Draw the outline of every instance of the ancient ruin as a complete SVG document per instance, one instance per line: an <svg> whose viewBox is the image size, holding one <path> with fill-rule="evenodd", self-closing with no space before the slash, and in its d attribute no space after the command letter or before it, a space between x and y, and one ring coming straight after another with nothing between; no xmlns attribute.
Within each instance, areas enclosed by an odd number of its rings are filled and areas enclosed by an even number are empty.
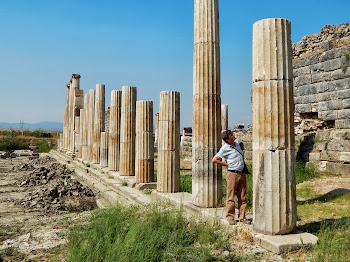
<svg viewBox="0 0 350 262"><path fill-rule="evenodd" d="M84 121L83 130L83 134L82 155L82 159L87 161L88 159L88 138L89 120L89 94L85 94L84 99L84 118L83 123Z"/></svg>
<svg viewBox="0 0 350 262"><path fill-rule="evenodd" d="M88 118L89 122L88 127L88 161L91 162L93 161L93 153L94 133L94 124L95 104L95 91L94 89L90 89L89 92L89 111L88 109L89 114Z"/></svg>
<svg viewBox="0 0 350 262"><path fill-rule="evenodd" d="M221 146L221 138L220 134L221 128L220 67L219 19L218 0L195 0L194 31L194 62L193 75L194 79L193 90L193 142L192 192L194 204L204 207L216 207L222 202L222 180L221 167L213 163L212 159L219 150Z"/></svg>
<svg viewBox="0 0 350 262"><path fill-rule="evenodd" d="M253 87L252 91L253 97L253 210L254 231L271 235L290 233L296 226L297 215L296 210L296 191L294 167L295 161L294 138L294 124L293 117L294 113L293 98L293 76L292 69L291 28L290 22L285 19L272 18L258 21L253 26Z"/></svg>
<svg viewBox="0 0 350 262"><path fill-rule="evenodd" d="M180 133L180 93L175 91L162 91L160 94L159 110L158 141L158 157L157 180L157 191L171 193L178 192L180 188L180 156L179 152L180 148L180 141L179 137Z"/></svg>
<svg viewBox="0 0 350 262"><path fill-rule="evenodd" d="M100 138L101 136L100 153L100 159L99 164L100 162L100 167L107 167L108 165L108 134L105 132L101 132Z"/></svg>
<svg viewBox="0 0 350 262"><path fill-rule="evenodd" d="M100 163L100 154L101 136L101 132L104 132L105 128L105 85L101 84L97 84L96 86L95 97L95 106L94 121L94 125L93 152L93 163Z"/></svg>
<svg viewBox="0 0 350 262"><path fill-rule="evenodd" d="M136 104L136 162L135 183L149 183L154 181L154 148L153 125L153 101L137 101Z"/></svg>
<svg viewBox="0 0 350 262"><path fill-rule="evenodd" d="M124 86L122 89L121 122L120 147L120 175L125 176L135 176L135 145L136 111L136 102L137 92L136 87L130 86Z"/></svg>
<svg viewBox="0 0 350 262"><path fill-rule="evenodd" d="M122 91L113 90L111 93L110 115L109 128L109 138L108 157L109 161L108 162L108 166L109 170L114 171L119 171L120 155L120 135L121 113L121 103Z"/></svg>

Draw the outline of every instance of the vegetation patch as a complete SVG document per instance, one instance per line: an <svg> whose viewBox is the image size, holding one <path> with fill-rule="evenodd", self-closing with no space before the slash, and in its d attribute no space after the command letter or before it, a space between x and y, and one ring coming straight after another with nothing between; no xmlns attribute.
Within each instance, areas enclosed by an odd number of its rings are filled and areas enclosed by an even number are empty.
<svg viewBox="0 0 350 262"><path fill-rule="evenodd" d="M93 216L90 224L76 227L70 235L68 244L67 261L179 261L241 261L230 251L229 236L224 233L217 224L211 225L184 219L182 210L178 211L172 208L155 205L142 210L136 207L124 207L118 204L115 208L100 210Z"/></svg>

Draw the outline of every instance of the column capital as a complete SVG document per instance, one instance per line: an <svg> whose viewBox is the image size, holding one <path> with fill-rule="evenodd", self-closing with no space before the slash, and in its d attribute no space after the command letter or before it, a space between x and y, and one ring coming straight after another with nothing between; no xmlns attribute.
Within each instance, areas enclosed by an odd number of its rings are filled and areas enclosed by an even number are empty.
<svg viewBox="0 0 350 262"><path fill-rule="evenodd" d="M72 74L71 78L75 78L79 79L82 77L78 74Z"/></svg>
<svg viewBox="0 0 350 262"><path fill-rule="evenodd" d="M70 87L70 83L67 83L66 86L67 89L71 88Z"/></svg>

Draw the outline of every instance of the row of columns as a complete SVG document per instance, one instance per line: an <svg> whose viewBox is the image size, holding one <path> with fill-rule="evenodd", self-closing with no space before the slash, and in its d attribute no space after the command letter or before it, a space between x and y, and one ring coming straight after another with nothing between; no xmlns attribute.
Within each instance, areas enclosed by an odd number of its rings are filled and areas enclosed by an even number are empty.
<svg viewBox="0 0 350 262"><path fill-rule="evenodd" d="M284 19L265 19L254 24L253 31L253 199L254 229L258 232L269 234L283 234L291 232L296 227L296 213L294 159L292 66L291 59L290 22ZM112 170L119 170L122 176L136 176L136 182L152 182L154 170L153 105L151 101L136 101L137 94L136 87L126 86L121 91L112 91L109 135L104 132L105 85L99 85L85 96L85 108L82 110L80 99L82 95L79 85L79 75L73 75L67 89L67 93L64 123L63 147L69 152L75 152L76 148L82 151L81 156L85 160L105 166ZM194 37L193 124L192 196L194 204L203 207L217 207L222 201L222 180L221 167L211 161L222 145L221 134L222 128L227 129L227 106L221 105L219 23L218 0L195 0ZM161 192L179 192L180 180L179 134L180 98L179 92L165 91L160 93L158 122L156 120L156 138L158 151L157 190ZM78 131L82 137L79 141L79 146L75 146L75 135Z"/></svg>

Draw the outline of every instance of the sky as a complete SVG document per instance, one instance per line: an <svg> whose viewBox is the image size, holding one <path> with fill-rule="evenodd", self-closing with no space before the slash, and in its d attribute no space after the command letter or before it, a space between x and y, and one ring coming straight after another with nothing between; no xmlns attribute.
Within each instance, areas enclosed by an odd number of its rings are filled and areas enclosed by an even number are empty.
<svg viewBox="0 0 350 262"><path fill-rule="evenodd" d="M193 47L193 24L194 0L101 0L97 1L83 0L0 0L0 122L18 123L21 119L26 123L35 123L43 121L62 122L66 98L66 85L72 73L81 75L80 87L87 93L98 84L106 84L106 107L110 106L110 94L112 90L121 90L122 86L130 85L137 87L137 100L152 100L154 104L154 114L159 108L159 92L167 90L179 91L181 99L181 127L192 126ZM321 28L327 24L337 25L350 22L350 0L338 0L332 3L328 0L260 1L255 0L247 1L219 0L221 61L221 91L223 104L228 104L229 114L229 129L238 124L248 124L252 122L250 92L252 84L252 24L264 18L285 18L290 20L292 25L292 44L300 41L303 36L320 32Z"/></svg>

